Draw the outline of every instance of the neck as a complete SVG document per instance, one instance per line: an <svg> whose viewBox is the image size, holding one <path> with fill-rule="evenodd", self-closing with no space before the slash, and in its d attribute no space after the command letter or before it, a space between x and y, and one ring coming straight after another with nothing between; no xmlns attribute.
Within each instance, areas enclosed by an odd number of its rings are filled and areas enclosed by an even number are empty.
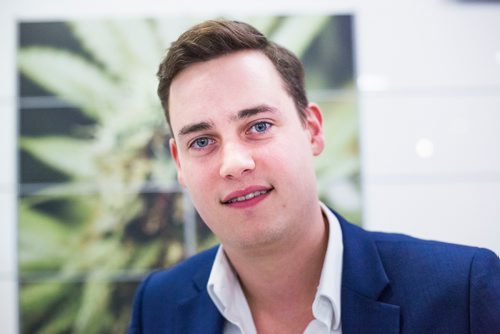
<svg viewBox="0 0 500 334"><path fill-rule="evenodd" d="M226 253L238 275L250 307L255 319L255 312L265 312L269 314L276 314L277 309L287 311L294 310L298 312L306 309L308 316L311 312L311 308L320 278L328 240L328 230L319 207L317 212L309 222L301 224L303 228L291 237L276 244L268 245L259 249L246 250L236 249L225 249Z"/></svg>

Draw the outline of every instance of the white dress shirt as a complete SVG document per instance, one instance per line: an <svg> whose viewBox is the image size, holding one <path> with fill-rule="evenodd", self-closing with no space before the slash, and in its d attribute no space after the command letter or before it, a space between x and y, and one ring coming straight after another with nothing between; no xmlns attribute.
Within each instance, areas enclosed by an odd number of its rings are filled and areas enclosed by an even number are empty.
<svg viewBox="0 0 500 334"><path fill-rule="evenodd" d="M328 243L318 288L312 306L312 311L314 318L305 329L304 334L324 334L341 333L341 326L340 322L341 316L341 282L343 249L342 234L339 223L336 217L324 204L320 202L321 208L329 224L329 232ZM223 334L255 334L256 330L250 309L236 274L225 254L221 244L216 255L207 285L209 296L225 319Z"/></svg>

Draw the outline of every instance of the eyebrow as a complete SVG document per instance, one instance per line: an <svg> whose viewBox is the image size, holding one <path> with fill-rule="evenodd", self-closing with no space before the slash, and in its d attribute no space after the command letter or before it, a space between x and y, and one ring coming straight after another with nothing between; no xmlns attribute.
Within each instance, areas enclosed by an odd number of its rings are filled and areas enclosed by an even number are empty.
<svg viewBox="0 0 500 334"><path fill-rule="evenodd" d="M255 107L245 109L238 111L236 115L231 117L232 121L244 119L249 118L253 116L258 114L267 112L274 113L279 113L278 109L268 105L262 104L264 105L259 105ZM179 137L187 135L193 133L201 131L209 130L214 128L213 122L202 121L198 123L189 124L181 128L181 129L178 133Z"/></svg>
<svg viewBox="0 0 500 334"><path fill-rule="evenodd" d="M270 112L271 113L278 113L278 109L275 108L271 106L263 104L264 105L258 105L258 106L246 109L240 110L235 117L232 118L232 120L239 120L251 117L260 113Z"/></svg>
<svg viewBox="0 0 500 334"><path fill-rule="evenodd" d="M181 129L178 133L178 137L184 136L191 133L212 129L214 126L212 122L200 122L198 123L190 124L183 127Z"/></svg>

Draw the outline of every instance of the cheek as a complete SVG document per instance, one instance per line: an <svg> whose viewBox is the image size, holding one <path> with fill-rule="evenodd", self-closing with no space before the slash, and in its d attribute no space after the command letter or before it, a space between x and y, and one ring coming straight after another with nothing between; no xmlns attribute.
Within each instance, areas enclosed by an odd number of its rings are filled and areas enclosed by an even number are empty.
<svg viewBox="0 0 500 334"><path fill-rule="evenodd" d="M313 155L311 146L304 136L291 135L289 135L276 142L267 154L273 160L277 163L283 166L286 170L291 169L298 168L302 165L307 166L313 159Z"/></svg>
<svg viewBox="0 0 500 334"><path fill-rule="evenodd" d="M296 187L303 189L315 176L314 159L311 147L306 140L296 140L283 142L280 149L275 151L271 156L272 161L274 161L274 169L278 171L277 176L283 179L290 185L293 183L295 188Z"/></svg>
<svg viewBox="0 0 500 334"><path fill-rule="evenodd" d="M196 163L183 164L183 181L194 203L197 207L209 203L209 197L216 197L214 191L216 188L216 178L217 174L211 163L204 162L200 163L196 162Z"/></svg>
<svg viewBox="0 0 500 334"><path fill-rule="evenodd" d="M183 175L184 181L189 191L192 192L199 191L206 188L206 186L210 183L211 175L210 169L206 166L203 165L197 166L190 165L192 166L185 166L183 169Z"/></svg>

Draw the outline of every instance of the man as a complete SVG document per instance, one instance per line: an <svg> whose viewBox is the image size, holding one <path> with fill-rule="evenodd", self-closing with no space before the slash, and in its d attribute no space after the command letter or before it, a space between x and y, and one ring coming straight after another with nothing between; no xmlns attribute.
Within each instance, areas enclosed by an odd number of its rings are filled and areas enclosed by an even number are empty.
<svg viewBox="0 0 500 334"><path fill-rule="evenodd" d="M201 253L170 269L151 274L139 287L135 300L130 333L467 333L491 333L500 331L500 264L497 256L487 250L420 240L401 235L367 232L351 224L319 202L312 158L321 153L324 145L321 111L315 103L308 103L304 89L302 64L292 53L270 41L254 28L244 23L220 20L205 22L188 30L173 43L158 72L160 81L158 91L172 134L170 149L176 163L179 183L187 188L202 219L221 241L220 246Z"/></svg>

